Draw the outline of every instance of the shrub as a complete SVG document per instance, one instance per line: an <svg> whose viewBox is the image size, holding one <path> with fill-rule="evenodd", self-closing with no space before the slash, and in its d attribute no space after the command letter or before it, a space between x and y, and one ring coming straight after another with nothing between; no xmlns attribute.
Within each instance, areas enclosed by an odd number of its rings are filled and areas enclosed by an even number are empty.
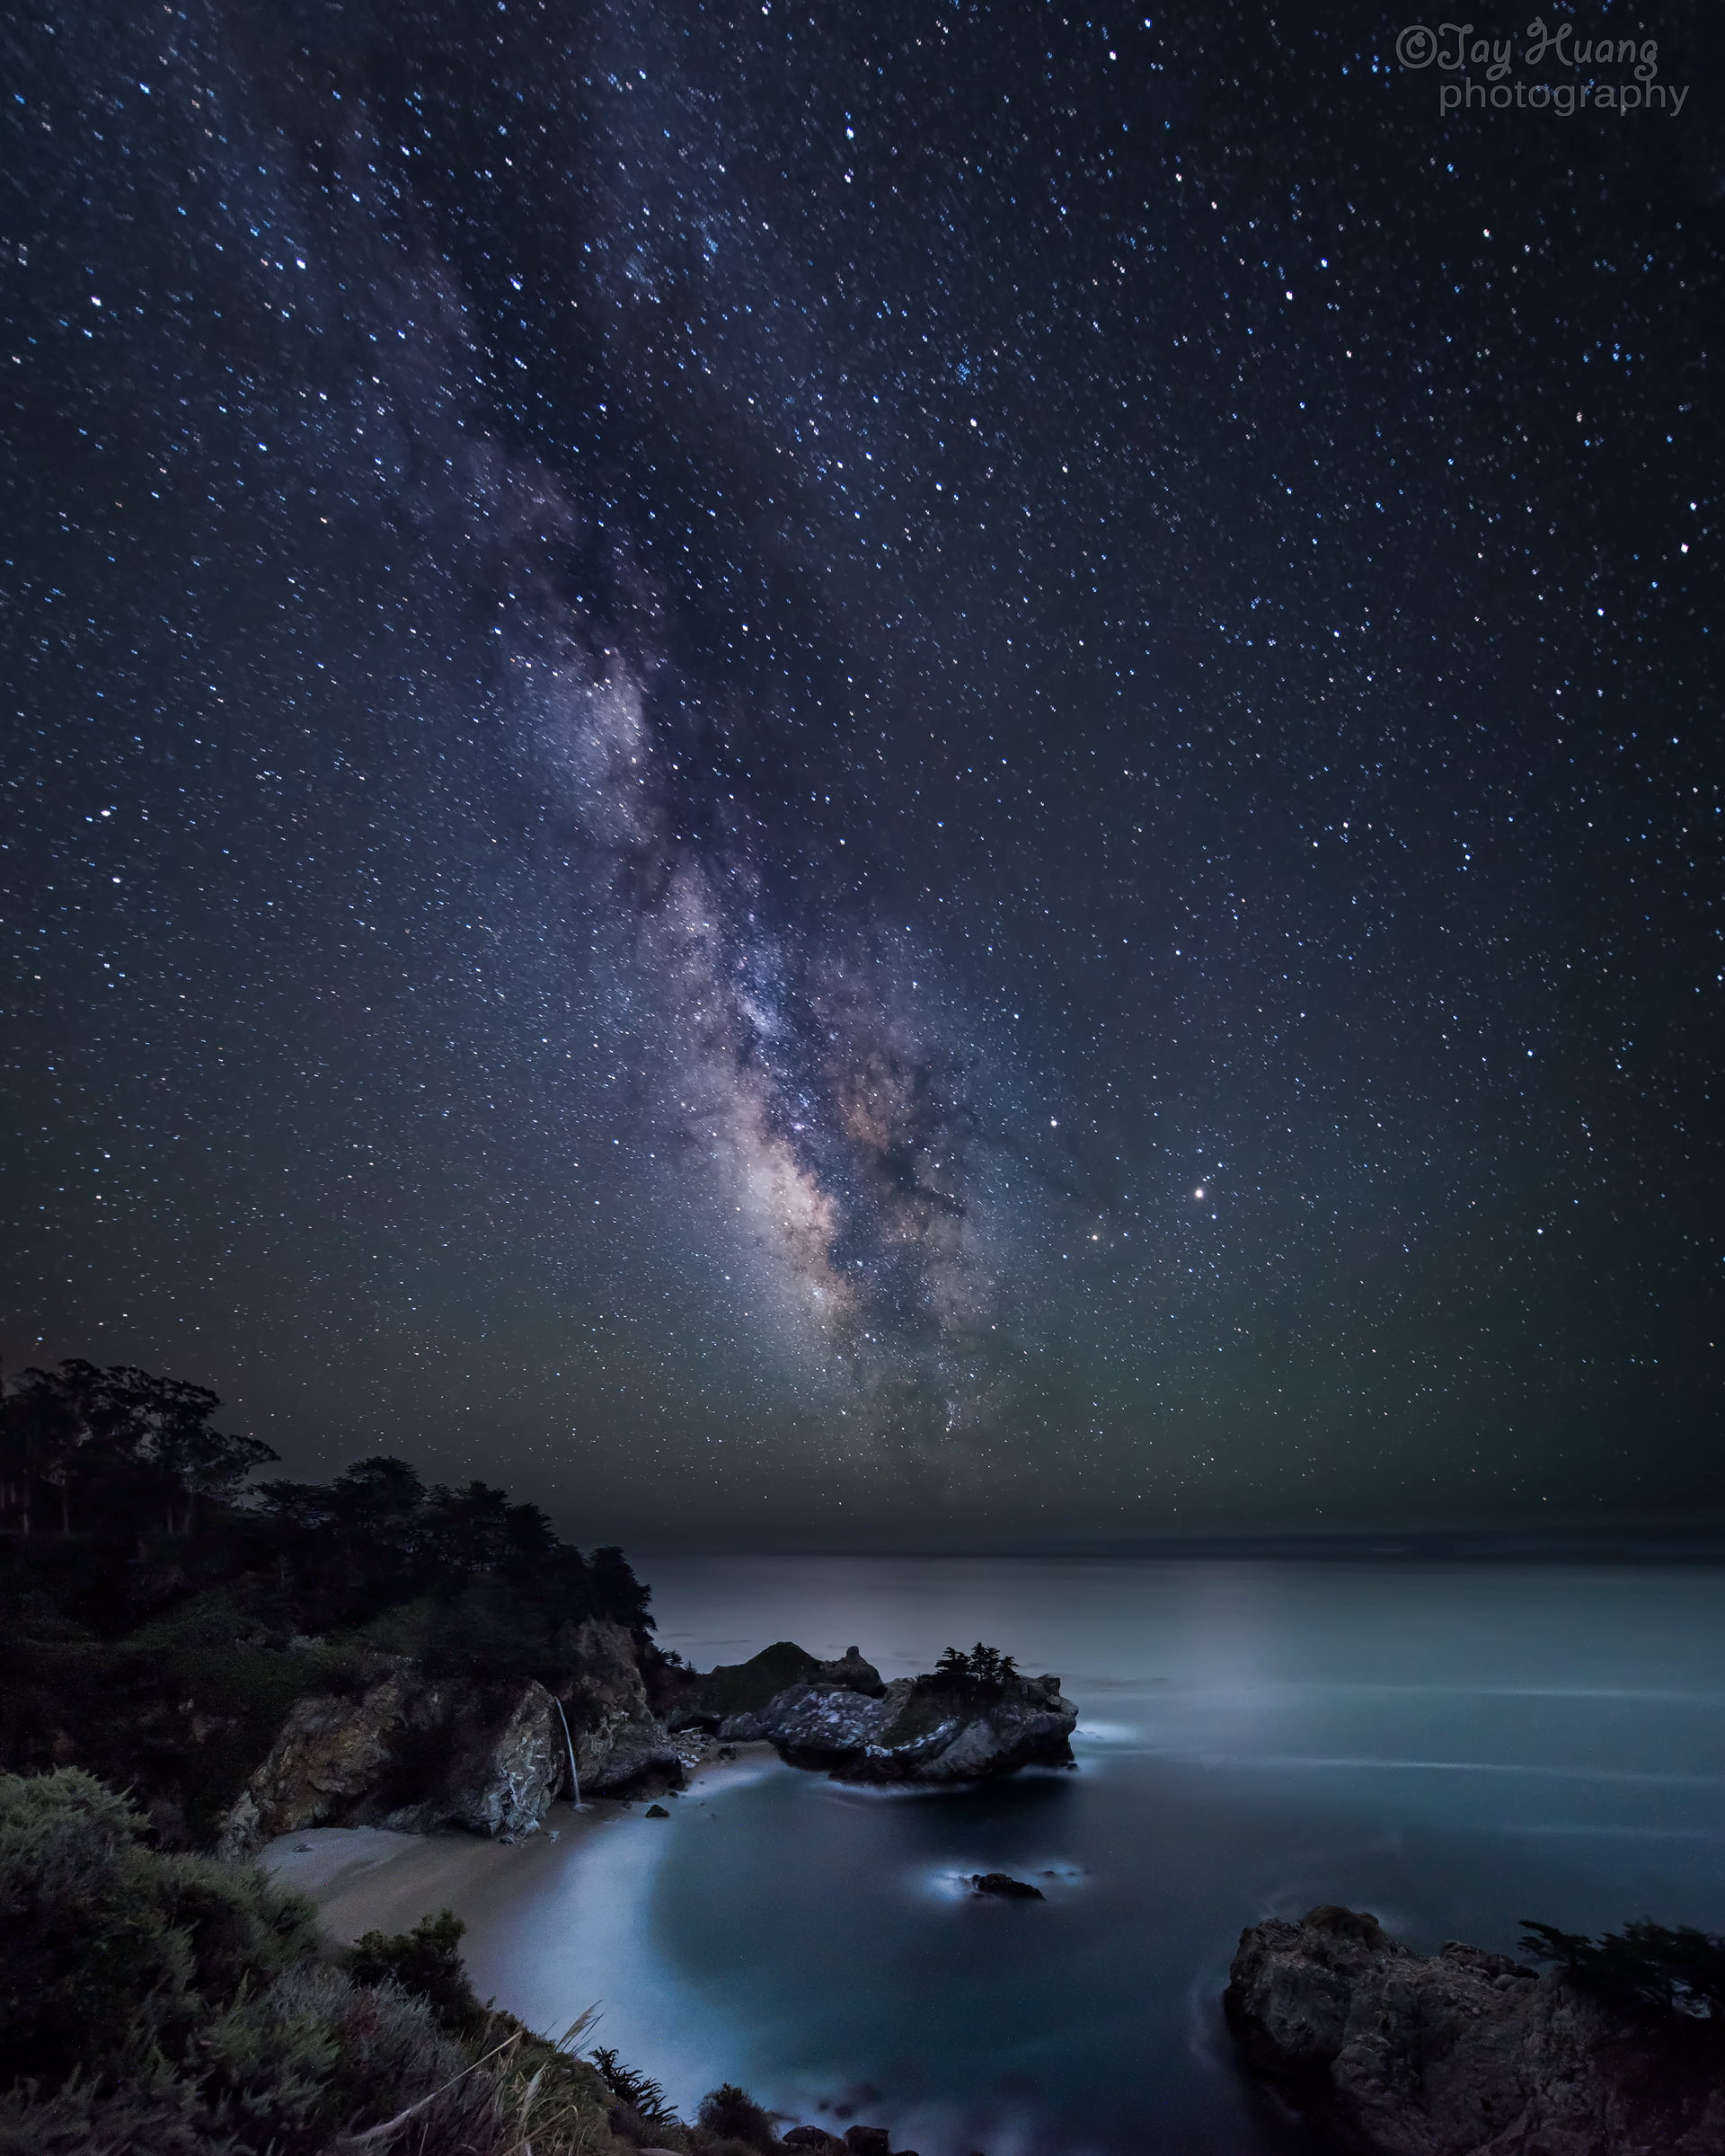
<svg viewBox="0 0 1725 2156"><path fill-rule="evenodd" d="M420 2120L423 2139L444 2119L462 2119L466 2141L497 2099L489 2077L463 2076L471 2054L450 2037L428 2005L375 1966L363 1982L319 1960L311 1904L278 1890L257 1870L191 1856L161 1856L141 1845L136 1808L78 1769L31 1778L0 1775L0 2085L10 2085L0 2123L9 2152L135 2151L155 2156L269 2150L272 2156L314 2156L349 2125L378 2123L454 2081ZM436 1921L408 1936L407 1966L439 1994L447 2014L478 2009L453 1953L459 1925L452 1935Z"/></svg>
<svg viewBox="0 0 1725 2156"><path fill-rule="evenodd" d="M615 2049L596 2046L591 2055L593 2064L610 2092L620 2103L633 2110L644 2123L675 2125L680 2123L668 2104L659 2082L621 2063Z"/></svg>
<svg viewBox="0 0 1725 2156"><path fill-rule="evenodd" d="M135 2037L148 2038L152 2024L181 2019L197 1975L193 1940L172 1922L161 1879L134 1846L138 1819L131 1806L76 1769L37 1778L0 1777L0 1927L7 1941L0 1964L0 2077L9 2081L26 2072L56 2085L78 2070L97 2072L118 2064Z"/></svg>
<svg viewBox="0 0 1725 2156"><path fill-rule="evenodd" d="M1694 2019L1725 2019L1725 1936L1706 1934L1692 1927L1668 1927L1645 1919L1626 1923L1621 1933L1604 1933L1598 1940L1524 1918L1520 1950L1570 1969L1583 1985L1622 2003L1662 2015Z"/></svg>
<svg viewBox="0 0 1725 2156"><path fill-rule="evenodd" d="M362 1935L346 1957L348 1972L356 1983L367 1985L391 1980L410 1995L424 2001L443 2028L463 2040L478 2041L494 2017L473 1991L459 1953L459 1943L466 1926L447 1908L434 1916L427 1915L409 1932L391 1936L376 1930Z"/></svg>
<svg viewBox="0 0 1725 2156"><path fill-rule="evenodd" d="M0 2146L7 2156L225 2156L234 2145L230 2139L213 2140L180 2087L161 2097L134 2090L103 2093L86 2084L75 2084L44 2097L27 2088L0 2094Z"/></svg>
<svg viewBox="0 0 1725 2156"><path fill-rule="evenodd" d="M742 2143L757 2151L772 2151L779 2145L770 2116L743 2089L726 2082L704 2097L698 2114L699 2126L725 2140Z"/></svg>

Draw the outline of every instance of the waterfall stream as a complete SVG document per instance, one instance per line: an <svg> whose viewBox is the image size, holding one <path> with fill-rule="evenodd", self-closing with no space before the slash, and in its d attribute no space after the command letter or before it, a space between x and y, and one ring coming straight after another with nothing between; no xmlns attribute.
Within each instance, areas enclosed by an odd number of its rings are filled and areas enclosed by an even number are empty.
<svg viewBox="0 0 1725 2156"><path fill-rule="evenodd" d="M582 1808L576 1757L566 1714L561 1700L553 1696L564 1733L572 1788L572 1807L578 1811Z"/></svg>

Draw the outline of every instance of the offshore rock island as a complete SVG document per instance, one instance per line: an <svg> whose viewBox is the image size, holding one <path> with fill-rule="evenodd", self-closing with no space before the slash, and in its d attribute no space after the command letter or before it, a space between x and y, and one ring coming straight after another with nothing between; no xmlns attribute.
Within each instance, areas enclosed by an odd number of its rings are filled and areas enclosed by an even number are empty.
<svg viewBox="0 0 1725 2156"><path fill-rule="evenodd" d="M1011 1662L980 1645L971 1656L950 1649L933 1674L885 1683L856 1649L778 1692L758 1710L734 1713L719 1727L721 1741L768 1740L789 1764L860 1782L957 1783L998 1777L1031 1765L1071 1766L1070 1739L1078 1711L1061 1693L1057 1676L1022 1677Z"/></svg>

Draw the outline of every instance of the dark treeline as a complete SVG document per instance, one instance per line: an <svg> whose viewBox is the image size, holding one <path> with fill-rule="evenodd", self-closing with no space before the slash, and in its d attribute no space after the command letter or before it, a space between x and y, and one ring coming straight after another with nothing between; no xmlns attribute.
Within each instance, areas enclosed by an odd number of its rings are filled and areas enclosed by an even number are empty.
<svg viewBox="0 0 1725 2156"><path fill-rule="evenodd" d="M970 1653L951 1647L943 1650L932 1674L917 1679L919 1687L933 1691L947 1691L985 1699L999 1698L1019 1675L1015 1658L979 1641Z"/></svg>
<svg viewBox="0 0 1725 2156"><path fill-rule="evenodd" d="M182 1380L161 1378L128 1365L102 1368L80 1358L68 1358L54 1370L29 1367L0 1397L0 1524L28 1537L49 1519L64 1533L119 1524L133 1526L147 1515L171 1535L189 1532L198 1499L229 1498L252 1470L279 1458L271 1447L259 1440L226 1435L209 1427L220 1400L212 1391Z"/></svg>
<svg viewBox="0 0 1725 2156"><path fill-rule="evenodd" d="M0 1606L11 1670L0 1712L0 1766L24 1772L75 1763L139 1793L169 1842L205 1840L297 1696L361 1684L381 1654L406 1654L437 1670L478 1678L552 1677L565 1663L571 1630L590 1617L621 1624L650 1652L650 1595L616 1547L584 1551L559 1537L544 1512L482 1481L429 1486L402 1460L374 1456L323 1484L249 1480L278 1456L263 1443L217 1430L218 1397L201 1386L73 1359L52 1370L26 1370L0 1393Z"/></svg>

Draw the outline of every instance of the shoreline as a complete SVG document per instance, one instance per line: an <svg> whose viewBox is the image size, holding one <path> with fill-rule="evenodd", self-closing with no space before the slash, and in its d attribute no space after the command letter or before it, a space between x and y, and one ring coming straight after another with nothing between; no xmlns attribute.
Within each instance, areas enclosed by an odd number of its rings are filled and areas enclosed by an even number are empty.
<svg viewBox="0 0 1725 2156"><path fill-rule="evenodd" d="M275 1838L254 1859L278 1885L305 1894L315 1904L324 1933L335 1943L349 1945L368 1930L399 1934L446 1907L470 1924L501 1904L535 1898L573 1856L604 1837L616 1837L623 1854L622 1827L633 1821L640 1831L668 1832L680 1805L701 1804L700 1790L756 1776L762 1768L780 1763L771 1744L739 1744L728 1761L711 1749L690 1766L685 1789L657 1798L589 1798L578 1811L565 1800L553 1801L538 1830L512 1843L455 1831L429 1835L371 1826L308 1828ZM647 1807L663 1801L670 1819L649 1820Z"/></svg>

